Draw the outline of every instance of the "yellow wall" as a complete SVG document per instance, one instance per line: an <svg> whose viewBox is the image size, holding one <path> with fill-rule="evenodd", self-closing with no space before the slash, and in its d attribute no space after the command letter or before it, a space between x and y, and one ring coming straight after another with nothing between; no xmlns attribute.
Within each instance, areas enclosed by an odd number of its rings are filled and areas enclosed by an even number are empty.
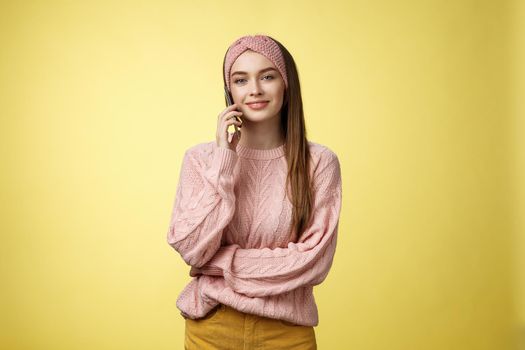
<svg viewBox="0 0 525 350"><path fill-rule="evenodd" d="M224 107L221 66L226 47L240 35L265 33L281 41L295 57L301 79L309 138L332 148L340 157L343 174L343 211L335 261L328 279L314 290L321 320L316 332L320 349L398 350L496 350L516 348L515 331L525 326L524 229L524 174L523 107L517 96L524 93L523 67L517 57L524 57L522 5L519 1L386 1L268 1L258 4L241 1L125 1L3 1L0 6L0 147L3 156L0 264L0 346L7 349L182 349L184 324L175 305L176 297L190 278L184 261L164 241L184 150L193 144L214 139L217 115Z"/></svg>
<svg viewBox="0 0 525 350"><path fill-rule="evenodd" d="M512 81L512 124L510 137L513 143L512 148L514 155L512 165L511 182L515 187L513 192L513 248L512 255L514 259L514 292L516 304L515 310L518 345L519 350L525 350L525 136L525 62L525 2L521 0L513 0L512 4L511 17L511 27L512 49L511 53L513 70Z"/></svg>

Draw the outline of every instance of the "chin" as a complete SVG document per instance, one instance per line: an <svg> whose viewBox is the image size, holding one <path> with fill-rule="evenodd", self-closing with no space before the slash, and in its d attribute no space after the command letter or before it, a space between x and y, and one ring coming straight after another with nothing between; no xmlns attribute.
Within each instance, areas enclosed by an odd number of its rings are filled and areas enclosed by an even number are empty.
<svg viewBox="0 0 525 350"><path fill-rule="evenodd" d="M279 112L272 109L264 108L266 109L258 110L253 110L248 107L246 107L246 109L243 113L248 116L257 116L255 117L259 119L263 116L271 117L279 113Z"/></svg>
<svg viewBox="0 0 525 350"><path fill-rule="evenodd" d="M272 119L274 116L274 114L270 113L252 113L248 115L247 114L247 119L251 121L262 121Z"/></svg>

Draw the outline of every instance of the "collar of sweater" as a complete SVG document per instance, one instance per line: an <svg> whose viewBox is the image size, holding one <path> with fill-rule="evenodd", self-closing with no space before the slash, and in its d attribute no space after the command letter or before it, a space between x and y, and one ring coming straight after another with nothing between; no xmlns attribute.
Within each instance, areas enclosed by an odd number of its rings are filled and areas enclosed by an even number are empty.
<svg viewBox="0 0 525 350"><path fill-rule="evenodd" d="M238 156L243 158L256 159L273 159L281 157L285 155L285 143L277 147L268 149L260 149L250 148L237 143L236 150Z"/></svg>

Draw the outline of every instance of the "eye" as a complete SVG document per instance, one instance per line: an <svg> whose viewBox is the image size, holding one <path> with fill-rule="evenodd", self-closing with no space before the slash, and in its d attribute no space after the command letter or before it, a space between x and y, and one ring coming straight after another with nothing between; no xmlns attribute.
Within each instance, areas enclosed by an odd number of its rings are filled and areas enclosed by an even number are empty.
<svg viewBox="0 0 525 350"><path fill-rule="evenodd" d="M262 78L270 78L268 79L266 80L273 80L274 78L274 76L272 75L267 75ZM234 82L235 84L239 84L241 81L246 80L241 78L239 79L235 79Z"/></svg>

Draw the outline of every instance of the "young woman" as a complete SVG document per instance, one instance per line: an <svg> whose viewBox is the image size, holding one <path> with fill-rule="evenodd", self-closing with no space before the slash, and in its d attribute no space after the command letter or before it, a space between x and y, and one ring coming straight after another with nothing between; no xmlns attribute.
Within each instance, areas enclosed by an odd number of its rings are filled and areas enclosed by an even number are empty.
<svg viewBox="0 0 525 350"><path fill-rule="evenodd" d="M317 349L314 327L318 325L318 312L312 289L325 279L333 262L336 245L342 194L340 165L337 155L327 147L307 140L299 80L294 60L286 48L276 40L266 35L247 35L236 40L229 47L224 58L223 73L225 86L234 103L218 114L216 140L191 146L184 154L167 237L168 242L190 267L192 279L179 295L176 304L185 320L185 349ZM240 129L233 134L227 132L230 125Z"/></svg>

